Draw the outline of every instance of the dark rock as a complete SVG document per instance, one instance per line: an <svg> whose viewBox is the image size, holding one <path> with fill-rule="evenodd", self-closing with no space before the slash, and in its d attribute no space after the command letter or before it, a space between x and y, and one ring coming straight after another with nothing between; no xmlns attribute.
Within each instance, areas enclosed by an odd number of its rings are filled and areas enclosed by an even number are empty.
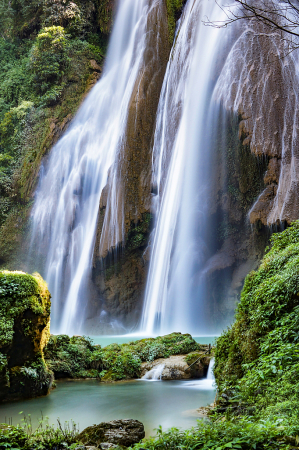
<svg viewBox="0 0 299 450"><path fill-rule="evenodd" d="M145 437L144 426L140 421L131 419L124 419L122 420L114 420L110 422L103 422L98 425L95 425L88 427L79 434L78 439L86 445L102 446L105 443L114 444L128 447L140 442ZM104 449L109 447L100 447Z"/></svg>

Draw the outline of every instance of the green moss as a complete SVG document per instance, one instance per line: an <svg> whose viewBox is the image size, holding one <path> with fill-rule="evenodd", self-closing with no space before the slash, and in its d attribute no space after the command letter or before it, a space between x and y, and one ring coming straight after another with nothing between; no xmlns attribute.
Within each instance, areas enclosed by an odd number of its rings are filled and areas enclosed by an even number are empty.
<svg viewBox="0 0 299 450"><path fill-rule="evenodd" d="M169 41L171 45L172 45L175 33L176 22L181 12L183 6L185 2L184 0L166 0L168 23Z"/></svg>
<svg viewBox="0 0 299 450"><path fill-rule="evenodd" d="M30 275L20 272L0 271L0 278L0 401L7 398L29 397L47 393L52 379L52 374L48 369L44 361L43 350L49 336L50 296L46 284L38 274Z"/></svg>

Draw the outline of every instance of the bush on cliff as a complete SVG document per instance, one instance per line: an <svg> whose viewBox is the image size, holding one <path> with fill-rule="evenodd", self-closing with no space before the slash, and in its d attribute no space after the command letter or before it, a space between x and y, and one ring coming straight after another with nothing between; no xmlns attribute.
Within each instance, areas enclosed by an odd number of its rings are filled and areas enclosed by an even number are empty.
<svg viewBox="0 0 299 450"><path fill-rule="evenodd" d="M46 27L40 31L32 48L30 54L30 65L33 75L33 79L34 87L37 93L43 95L49 90L55 88L61 91L63 87L63 83L62 81L64 73L68 67L69 59L67 55L68 41L64 28L60 26L54 26L50 27ZM47 101L48 95L45 100Z"/></svg>
<svg viewBox="0 0 299 450"><path fill-rule="evenodd" d="M50 295L46 284L38 274L30 275L20 272L1 271L0 276L0 401L16 398L31 397L48 393L53 376L46 366L44 359L43 350L49 337L50 311Z"/></svg>

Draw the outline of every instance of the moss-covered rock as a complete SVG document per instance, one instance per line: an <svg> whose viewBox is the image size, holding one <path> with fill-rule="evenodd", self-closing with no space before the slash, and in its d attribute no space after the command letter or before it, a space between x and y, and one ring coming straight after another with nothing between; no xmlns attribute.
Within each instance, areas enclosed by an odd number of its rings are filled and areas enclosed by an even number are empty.
<svg viewBox="0 0 299 450"><path fill-rule="evenodd" d="M161 358L167 358L172 355L185 355L194 351L206 350L206 346L202 347L189 334L173 333L172 334L155 338L144 339L133 342L120 345L116 344L111 344L103 348L99 345L92 345L91 341L87 338L78 336L70 337L65 335L51 336L45 351L45 356L46 362L49 367L54 373L56 378L101 378L102 381L107 382L115 381L126 379L139 378L141 374L141 366L142 362L149 362Z"/></svg>
<svg viewBox="0 0 299 450"><path fill-rule="evenodd" d="M27 398L47 394L52 383L53 375L46 365L44 359L43 350L49 338L50 316L50 294L45 283L39 274L29 275L22 272L16 272L0 271L0 401L17 398Z"/></svg>
<svg viewBox="0 0 299 450"><path fill-rule="evenodd" d="M173 333L168 335L155 338L148 338L122 345L112 344L95 352L92 357L95 364L99 364L102 369L102 381L112 381L130 378L139 378L141 374L141 362L152 361L161 358L166 358L172 355L188 354L193 351L199 350L200 346L189 334Z"/></svg>

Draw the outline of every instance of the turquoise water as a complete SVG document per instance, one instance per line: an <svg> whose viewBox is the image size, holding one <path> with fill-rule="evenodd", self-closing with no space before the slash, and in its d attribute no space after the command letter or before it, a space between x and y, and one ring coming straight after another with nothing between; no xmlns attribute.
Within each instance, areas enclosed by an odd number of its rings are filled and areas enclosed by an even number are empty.
<svg viewBox="0 0 299 450"><path fill-rule="evenodd" d="M190 411L213 402L215 397L215 391L212 387L207 388L204 380L152 382L143 380L107 384L94 380L77 381L73 380L57 381L57 388L52 391L50 395L40 398L13 402L0 405L0 423L11 420L13 425L20 423L24 414L31 415L32 424L35 428L41 415L49 417L49 423L56 423L57 417L63 422L73 420L78 424L81 431L87 426L105 421L128 418L137 419L144 423L147 436L155 434L154 429L161 425L165 429L173 426L187 428L194 426L198 418Z"/></svg>
<svg viewBox="0 0 299 450"><path fill-rule="evenodd" d="M93 343L97 345L101 345L103 347L113 343L121 344L130 342L146 338L149 336L135 335L124 335L116 336L118 335L114 336L89 336L93 341ZM219 336L193 336L194 340L199 343L202 344L214 344L216 339Z"/></svg>

